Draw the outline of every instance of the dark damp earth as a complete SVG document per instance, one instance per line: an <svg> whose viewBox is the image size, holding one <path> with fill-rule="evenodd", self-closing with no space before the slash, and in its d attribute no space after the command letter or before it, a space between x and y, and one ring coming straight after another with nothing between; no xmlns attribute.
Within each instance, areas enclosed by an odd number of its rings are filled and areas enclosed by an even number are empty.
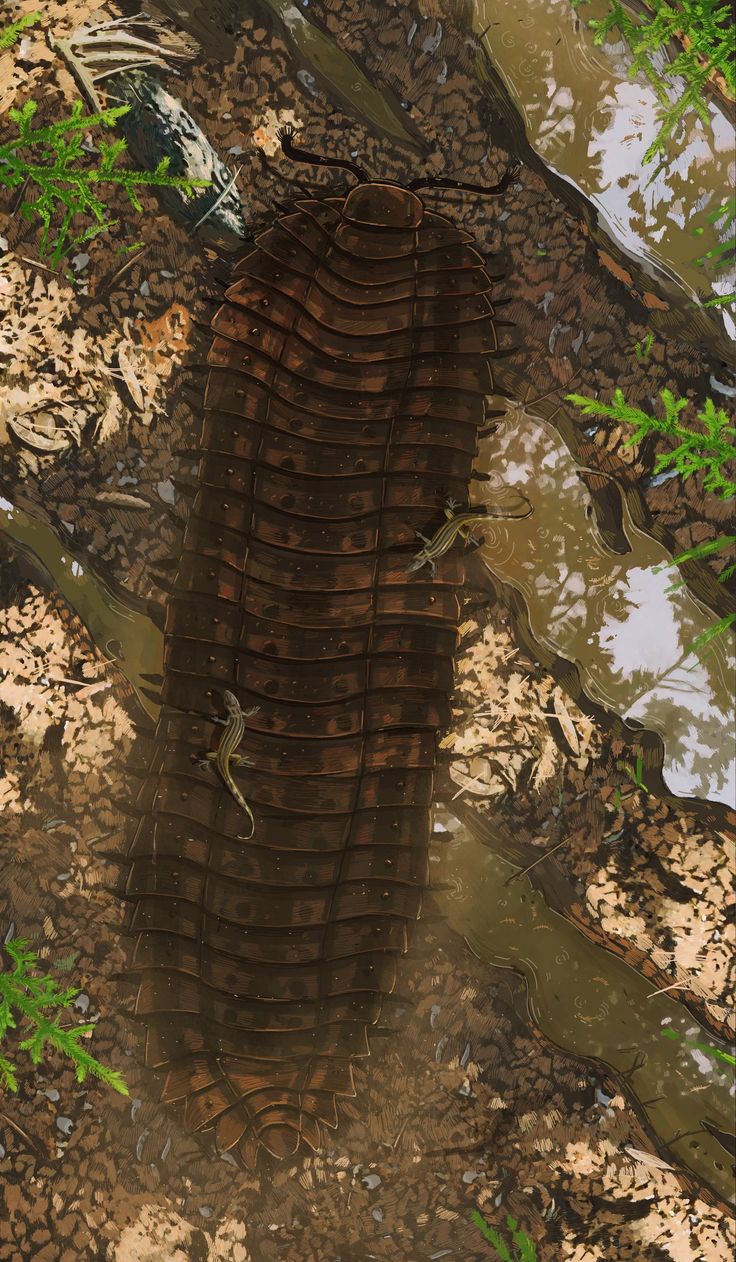
<svg viewBox="0 0 736 1262"><path fill-rule="evenodd" d="M733 1223L691 1176L631 1156L657 1152L620 1077L548 1044L536 1029L521 977L478 960L427 901L386 1020L394 1031L376 1041L328 1149L246 1176L184 1129L177 1111L158 1105L156 1078L140 1068L140 1032L129 1016L123 905L113 891L120 870L102 852L117 850L125 823L114 802L135 792L136 704L123 678L107 665L74 616L19 554L1 544L0 798L3 834L0 929L31 939L49 969L72 956L68 982L82 987L73 1019L99 1020L90 1045L100 1061L123 1072L131 1094L122 1098L89 1079L80 1085L67 1062L49 1055L36 1072L19 1051L19 1093L0 1099L1 1262L272 1262L442 1259L476 1262L495 1256L470 1216L475 1208L501 1232L510 1213L534 1242L539 1262L720 1262L733 1251ZM77 554L101 565L111 581L146 600L159 598L154 566L177 555L188 502L176 484L192 478L188 461L171 455L195 435L201 377L179 377L179 362L203 360L210 298L220 293L215 266L203 246L144 193L142 217L110 199L120 226L86 246L76 290L39 267L37 228L6 212L0 221L14 298L6 334L34 377L83 391L89 377L118 396L107 425L57 457L40 457L3 436L2 496L51 525ZM290 168L270 144L275 118L291 110L311 145L331 154L355 153L371 172L404 181L422 172L493 184L518 152L495 104L479 85L475 49L458 6L452 15L370 2L309 4L327 32L410 107L427 152L422 158L373 133L297 76L286 39L264 16L246 17L233 55L203 60L167 86L187 105L220 155L237 148L248 219L267 225L273 202L312 187L342 187L339 174ZM728 839L723 815L634 794L617 764L631 755L620 731L597 720L597 745L583 769L551 721L558 754L554 779L534 788L530 773L480 809L500 836L528 847L524 864L567 833L544 889L591 937L612 945L653 978L652 989L678 983L714 1036L727 1034L733 936L727 921ZM453 197L441 208L475 234L506 297L504 341L520 348L503 368L510 393L535 396L566 387L607 397L616 385L641 407L665 387L700 402L725 367L698 343L659 334L645 363L627 349L648 333L648 310L604 267L574 211L554 198L540 174L524 165L506 196L494 203ZM647 446L623 458L620 433L604 425L596 437L580 436L579 454L641 494L653 522L679 551L722 532L728 505L703 494L697 479L647 486L656 450ZM516 668L530 691L549 676L519 644L501 596L473 584L470 570L465 618L518 656ZM68 76L31 42L18 99L32 92L49 121L77 94ZM93 375L129 333L147 353L134 366L150 396L141 410L126 383ZM91 4L48 5L71 28L87 17ZM521 726L512 735L531 767L535 742ZM439 793L448 804L459 786L443 773ZM75 340L54 344L51 324L73 330ZM141 254L114 253L138 239L146 245ZM431 857L441 864L441 832ZM430 50L441 19L442 44Z"/></svg>

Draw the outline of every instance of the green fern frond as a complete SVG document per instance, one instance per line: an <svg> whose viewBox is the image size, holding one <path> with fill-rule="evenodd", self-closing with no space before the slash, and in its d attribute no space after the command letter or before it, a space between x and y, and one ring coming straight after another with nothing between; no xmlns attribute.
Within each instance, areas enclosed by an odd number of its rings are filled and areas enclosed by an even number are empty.
<svg viewBox="0 0 736 1262"><path fill-rule="evenodd" d="M736 292L725 295L720 295L704 302L702 306L709 308L736 305Z"/></svg>
<svg viewBox="0 0 736 1262"><path fill-rule="evenodd" d="M605 404L596 399L575 394L566 395L566 399L580 408L584 415L600 416L633 426L635 432L624 442L627 447L640 442L650 434L664 434L678 442L672 450L658 455L655 462L655 473L672 467L684 479L702 471L704 489L725 499L736 494L736 481L726 474L725 469L736 462L736 428L723 408L718 408L710 397L696 416L702 428L693 428L681 422L680 414L688 405L687 399L676 399L670 390L663 390L660 395L664 410L664 417L651 415L627 403L622 390L616 388L611 404Z"/></svg>
<svg viewBox="0 0 736 1262"><path fill-rule="evenodd" d="M13 967L0 973L0 1040L10 1030L19 1028L16 1016L29 1032L19 1043L19 1050L28 1052L34 1066L40 1063L48 1046L70 1058L74 1065L76 1080L82 1082L90 1074L120 1093L127 1095L128 1089L120 1073L104 1066L80 1044L80 1040L94 1032L96 1023L85 1023L65 1028L59 1024L59 1010L67 1009L79 993L79 987L60 988L52 977L37 974L38 956L24 939L14 939L4 945ZM12 1093L18 1090L16 1067L5 1057L0 1055L0 1080Z"/></svg>
<svg viewBox="0 0 736 1262"><path fill-rule="evenodd" d="M23 202L19 212L28 220L40 219L42 227L40 252L56 264L75 247L114 227L118 221L109 217L108 209L97 187L104 184L114 184L123 188L133 209L144 210L137 191L142 187L171 187L179 189L185 196L192 196L197 188L209 187L209 181L168 175L168 158L161 161L153 171L136 171L118 164L128 150L124 138L100 143L98 164L92 167L83 147L84 135L93 127L111 127L131 109L128 104L104 109L95 114L85 115L83 101L75 101L68 117L43 127L33 127L38 104L30 99L19 109L10 109L9 118L17 125L18 135L0 146L0 184L10 188L21 187L27 180L38 190L35 196ZM72 224L79 215L93 221L79 232L73 233Z"/></svg>
<svg viewBox="0 0 736 1262"><path fill-rule="evenodd" d="M506 1216L506 1226L511 1234L514 1250L513 1256L510 1251L510 1247L501 1234L488 1224L483 1215L475 1208L471 1213L471 1218L483 1236L495 1249L500 1262L537 1262L537 1255L535 1246L531 1239L525 1233L519 1229L517 1220L510 1215Z"/></svg>
<svg viewBox="0 0 736 1262"><path fill-rule="evenodd" d="M723 617L698 636L690 645L688 649L688 654L698 655L702 649L706 647L712 640L728 631L730 627L736 623L736 612L732 612Z"/></svg>
<svg viewBox="0 0 736 1262"><path fill-rule="evenodd" d="M633 53L628 77L643 73L655 91L662 108L658 117L659 131L642 159L645 164L665 154L668 141L687 114L694 112L708 126L710 118L705 97L706 86L713 71L720 73L731 97L736 94L736 62L733 55L733 35L728 4L720 0L677 0L676 4L663 0L646 0L651 12L636 17L625 9L619 0L610 0L610 8L603 18L590 20L587 25L594 33L594 44L602 46L615 29ZM664 69L656 64L655 57L665 51L672 40L682 41L683 35L689 42ZM576 12L586 0L572 0ZM679 88L680 79L685 83L684 91Z"/></svg>
<svg viewBox="0 0 736 1262"><path fill-rule="evenodd" d="M18 42L22 35L23 31L39 23L42 15L38 10L22 17L11 23L0 31L0 51L6 50L12 47Z"/></svg>

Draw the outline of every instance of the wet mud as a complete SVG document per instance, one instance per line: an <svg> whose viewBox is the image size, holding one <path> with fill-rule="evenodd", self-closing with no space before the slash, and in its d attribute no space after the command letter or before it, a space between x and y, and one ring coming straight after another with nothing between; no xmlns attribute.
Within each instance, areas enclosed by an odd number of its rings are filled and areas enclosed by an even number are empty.
<svg viewBox="0 0 736 1262"><path fill-rule="evenodd" d="M610 1258L648 1262L729 1256L733 1233L717 1187L671 1150L670 1171L642 1160L674 1137L655 1133L620 1077L631 1065L606 1070L590 1040L590 1022L568 1027L576 1046L562 1051L528 1007L524 964L477 959L463 939L491 931L427 913L413 954L403 963L392 1027L367 1064L359 1109L349 1104L332 1147L312 1158L245 1179L184 1131L157 1099L117 975L127 960L115 865L102 853L120 840L118 800L134 792L133 767L146 753L132 727L138 705L119 677L112 689L100 655L70 609L44 597L39 573L29 582L20 536L3 554L3 809L2 925L32 938L47 960L76 951L75 974L97 1015L94 1054L125 1073L132 1099L112 1098L55 1058L1 1106L12 1123L2 1128L0 1258L58 1262L145 1259L249 1259L488 1258L489 1248L469 1216L475 1206L500 1230L511 1211L534 1240L540 1262ZM559 401L567 389L608 397L615 384L643 408L665 386L701 404L712 378L730 390L725 347L690 308L652 309L628 255L607 246L633 283L607 269L589 235L596 215L531 153L521 120L511 118L509 98L480 74L469 9L329 2L309 4L311 15L378 89L388 88L422 139L422 154L367 127L361 110L349 111L294 53L294 45L263 9L247 12L237 39L217 25L207 53L179 78L166 80L220 154L243 166L238 180L249 223L266 225L276 199L339 186L331 172L289 169L272 142L279 112L291 111L306 140L333 154L355 153L374 173L404 181L425 172L492 184L517 156L524 166L502 204L452 196L441 208L475 234L509 300L506 345L520 348L499 373L499 388L512 400L551 395L533 410L562 434L579 464L600 469L597 528L613 566L629 564L615 547L624 517L605 490L615 476L649 564L660 546L670 555L721 532L729 510L693 481L661 483L651 477L657 442L630 453L610 423L590 434ZM178 553L192 470L173 450L188 445L199 424L196 375L187 395L160 373L169 349L156 341L166 313L182 309L206 324L219 283L201 243L161 213L154 194L144 194L145 216L133 223L121 202L118 234L91 244L77 290L38 265L35 228L11 215L0 222L9 250L36 293L61 285L68 324L99 343L126 325L147 353L156 382L153 407L143 413L118 381L116 421L57 459L34 458L12 439L2 443L2 493L10 505L50 530L47 540L69 539L77 564L146 604L163 598L155 567ZM552 734L554 776L536 785L528 769L495 797L464 790L458 802L524 841L524 866L561 841L566 844L539 865L567 917L642 972L652 990L675 984L703 1026L676 1004L684 1036L716 1047L729 1028L726 903L721 861L723 818L636 792L618 762L632 762L631 732L606 723L615 707L610 669L601 690L599 743L585 766L541 707L531 741L511 724L509 741L532 768L544 731ZM467 616L499 646L498 680L513 683L512 664L529 695L557 670L576 689L557 638L539 655L523 633L534 611L478 558L468 558ZM716 568L700 564L684 569L698 617L730 607ZM663 1037L674 1081L661 1107L670 1110L683 1073L700 1073L693 1051ZM201 360L208 336L187 325L185 359ZM72 89L62 75L44 107L51 118ZM658 332L646 363L632 349L652 327ZM64 549L44 581L68 582ZM23 368L44 382L48 350ZM146 249L126 259L113 251L141 237ZM698 758L673 764L694 783ZM460 787L454 780L437 793L447 803ZM33 319L23 329L26 347L35 345ZM443 867L440 834L431 871ZM645 1051L656 1045L655 1016Z"/></svg>

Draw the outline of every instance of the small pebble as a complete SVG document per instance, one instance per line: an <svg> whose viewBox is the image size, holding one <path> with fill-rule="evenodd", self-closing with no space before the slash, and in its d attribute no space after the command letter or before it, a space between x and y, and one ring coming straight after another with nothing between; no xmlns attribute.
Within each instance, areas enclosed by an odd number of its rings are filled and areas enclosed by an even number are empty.
<svg viewBox="0 0 736 1262"><path fill-rule="evenodd" d="M145 297L150 296L150 286L148 280L143 280L140 285L139 290L140 294Z"/></svg>
<svg viewBox="0 0 736 1262"><path fill-rule="evenodd" d="M312 96L317 96L317 84L314 75L303 69L298 71L296 76L298 80Z"/></svg>
<svg viewBox="0 0 736 1262"><path fill-rule="evenodd" d="M466 1170L462 1176L462 1182L467 1185L471 1184L475 1179L479 1177L479 1172L475 1170Z"/></svg>
<svg viewBox="0 0 736 1262"><path fill-rule="evenodd" d="M199 1206L199 1212L202 1217L207 1218L211 1216L213 1212L212 1207L207 1205Z"/></svg>
<svg viewBox="0 0 736 1262"><path fill-rule="evenodd" d="M74 999L74 1007L83 1013L87 1012L89 1008L90 1002L89 996L86 993L82 992Z"/></svg>
<svg viewBox="0 0 736 1262"><path fill-rule="evenodd" d="M384 1217L383 1211L380 1207L376 1207L371 1211L373 1219L378 1222L382 1222Z"/></svg>
<svg viewBox="0 0 736 1262"><path fill-rule="evenodd" d="M74 1125L73 1119L63 1116L56 1116L56 1127L66 1136L70 1135Z"/></svg>
<svg viewBox="0 0 736 1262"><path fill-rule="evenodd" d="M50 1101L53 1102L58 1102L60 1098L60 1094L58 1090L54 1088L48 1088L41 1093Z"/></svg>
<svg viewBox="0 0 736 1262"><path fill-rule="evenodd" d="M381 1178L378 1174L372 1173L362 1177L362 1184L369 1190L375 1190L382 1182Z"/></svg>
<svg viewBox="0 0 736 1262"><path fill-rule="evenodd" d="M156 490L159 497L165 502L174 505L176 498L176 494L174 486L170 479L165 480L156 484Z"/></svg>

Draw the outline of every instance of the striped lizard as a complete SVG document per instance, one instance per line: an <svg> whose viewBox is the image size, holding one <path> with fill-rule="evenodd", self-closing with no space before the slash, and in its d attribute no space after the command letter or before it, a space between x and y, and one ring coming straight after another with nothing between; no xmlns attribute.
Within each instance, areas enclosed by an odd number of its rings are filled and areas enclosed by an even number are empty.
<svg viewBox="0 0 736 1262"><path fill-rule="evenodd" d="M452 500L448 500L444 510L447 520L435 533L431 539L426 538L421 532L416 532L418 538L422 540L424 545L415 555L408 567L409 572L418 570L425 564L429 565L432 575L436 574L436 561L448 551L459 534L466 539L470 538L472 533L471 526L476 524L485 514L485 510L466 511L461 513L455 511L459 506Z"/></svg>
<svg viewBox="0 0 736 1262"><path fill-rule="evenodd" d="M206 754L205 759L206 766L213 763L223 782L238 804L246 812L251 824L251 832L246 836L238 836L238 840L248 840L253 837L255 830L255 819L248 803L232 777L231 766L249 766L253 764L249 758L235 753L243 737L245 729L245 718L254 715L261 708L257 706L243 713L238 700L232 692L225 690L224 697L227 721L217 720L225 725L217 750Z"/></svg>

